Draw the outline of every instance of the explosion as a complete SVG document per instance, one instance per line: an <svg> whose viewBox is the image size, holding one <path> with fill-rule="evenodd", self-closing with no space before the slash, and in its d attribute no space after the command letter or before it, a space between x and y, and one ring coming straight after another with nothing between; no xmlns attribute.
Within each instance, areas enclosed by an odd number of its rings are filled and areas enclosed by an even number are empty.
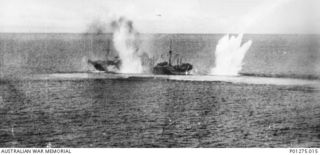
<svg viewBox="0 0 320 155"><path fill-rule="evenodd" d="M241 45L243 34L239 34L237 37L233 36L226 35L220 39L216 47L215 56L215 67L211 70L211 74L216 75L223 75L234 76L238 75L242 68L244 58L246 53L250 47L252 43L252 41L251 40Z"/></svg>
<svg viewBox="0 0 320 155"><path fill-rule="evenodd" d="M120 70L121 73L141 73L143 72L143 68L140 56L139 55L139 45L137 40L138 34L138 33L134 28L132 21L126 19L122 17L112 22L113 32L113 43L116 50L119 55L121 61Z"/></svg>

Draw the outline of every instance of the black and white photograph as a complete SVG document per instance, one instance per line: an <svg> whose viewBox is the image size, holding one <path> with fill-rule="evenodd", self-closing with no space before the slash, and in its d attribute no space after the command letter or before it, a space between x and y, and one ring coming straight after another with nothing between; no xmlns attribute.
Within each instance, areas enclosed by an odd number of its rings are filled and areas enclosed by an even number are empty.
<svg viewBox="0 0 320 155"><path fill-rule="evenodd" d="M3 150L0 154L10 154L3 148L85 148L89 149L100 148L280 148L286 148L287 153L300 153L289 148L308 148L307 152L301 153L318 154L320 145L320 0L314 0L0 0L0 146ZM61 149L53 153L71 153L66 150Z"/></svg>

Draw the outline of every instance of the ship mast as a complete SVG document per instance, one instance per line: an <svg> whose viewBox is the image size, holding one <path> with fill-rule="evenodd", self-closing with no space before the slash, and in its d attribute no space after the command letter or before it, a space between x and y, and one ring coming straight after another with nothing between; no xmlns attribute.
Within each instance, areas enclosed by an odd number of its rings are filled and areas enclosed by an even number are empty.
<svg viewBox="0 0 320 155"><path fill-rule="evenodd" d="M108 60L108 57L110 53L110 40L108 38L107 43L106 56L106 60Z"/></svg>
<svg viewBox="0 0 320 155"><path fill-rule="evenodd" d="M172 52L172 40L170 40L170 44L169 49L170 47L169 52L169 66L171 66L171 62Z"/></svg>

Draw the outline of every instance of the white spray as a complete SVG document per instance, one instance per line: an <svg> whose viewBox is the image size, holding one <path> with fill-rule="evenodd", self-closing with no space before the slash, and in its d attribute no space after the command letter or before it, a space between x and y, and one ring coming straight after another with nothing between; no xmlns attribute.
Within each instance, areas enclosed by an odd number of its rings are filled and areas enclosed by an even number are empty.
<svg viewBox="0 0 320 155"><path fill-rule="evenodd" d="M216 75L225 75L234 76L238 75L242 68L244 58L246 53L249 49L252 43L251 40L241 45L243 35L240 33L237 37L226 35L220 39L217 45L215 53L216 60L215 63L215 67L211 70L211 74ZM254 24L259 23L258 21L263 19L279 7L292 0L279 0L276 2L272 2L264 4L258 7L252 11L247 14L240 23L236 25L240 26L235 30L238 32L244 32L248 29L252 27Z"/></svg>
<svg viewBox="0 0 320 155"><path fill-rule="evenodd" d="M234 76L238 75L242 68L244 58L246 53L250 47L252 43L252 41L251 40L241 45L243 35L239 34L237 37L233 36L226 35L220 39L216 47L215 56L215 67L211 70L211 74L214 75L223 75Z"/></svg>
<svg viewBox="0 0 320 155"><path fill-rule="evenodd" d="M120 72L123 73L142 73L143 69L141 59L138 52L137 38L137 33L134 28L132 22L124 18L120 18L112 23L113 29L114 27L113 40L114 46L118 53L121 60Z"/></svg>

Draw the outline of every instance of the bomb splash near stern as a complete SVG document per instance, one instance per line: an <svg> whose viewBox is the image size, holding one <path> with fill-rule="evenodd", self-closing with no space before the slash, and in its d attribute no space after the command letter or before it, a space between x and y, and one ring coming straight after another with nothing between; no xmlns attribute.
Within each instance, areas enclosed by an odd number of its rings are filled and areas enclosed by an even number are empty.
<svg viewBox="0 0 320 155"><path fill-rule="evenodd" d="M113 37L113 41L115 48L117 51L121 60L120 71L120 73L142 73L143 69L141 59L139 55L139 47L137 39L138 35L137 31L134 29L132 21L130 21L123 17L122 17L117 20L112 22L112 25L114 29Z"/></svg>
<svg viewBox="0 0 320 155"><path fill-rule="evenodd" d="M116 56L111 60L99 60L94 61L89 59L88 63L92 65L95 69L99 71L103 71L111 73L141 73L145 70L141 61L141 55L143 54L139 49L139 35L133 26L133 22L129 20L124 17L121 17L109 23L112 28L112 40L113 46L117 56ZM110 40L108 40L107 49L107 55L109 54L111 49ZM102 28L99 27L98 32L100 32Z"/></svg>

